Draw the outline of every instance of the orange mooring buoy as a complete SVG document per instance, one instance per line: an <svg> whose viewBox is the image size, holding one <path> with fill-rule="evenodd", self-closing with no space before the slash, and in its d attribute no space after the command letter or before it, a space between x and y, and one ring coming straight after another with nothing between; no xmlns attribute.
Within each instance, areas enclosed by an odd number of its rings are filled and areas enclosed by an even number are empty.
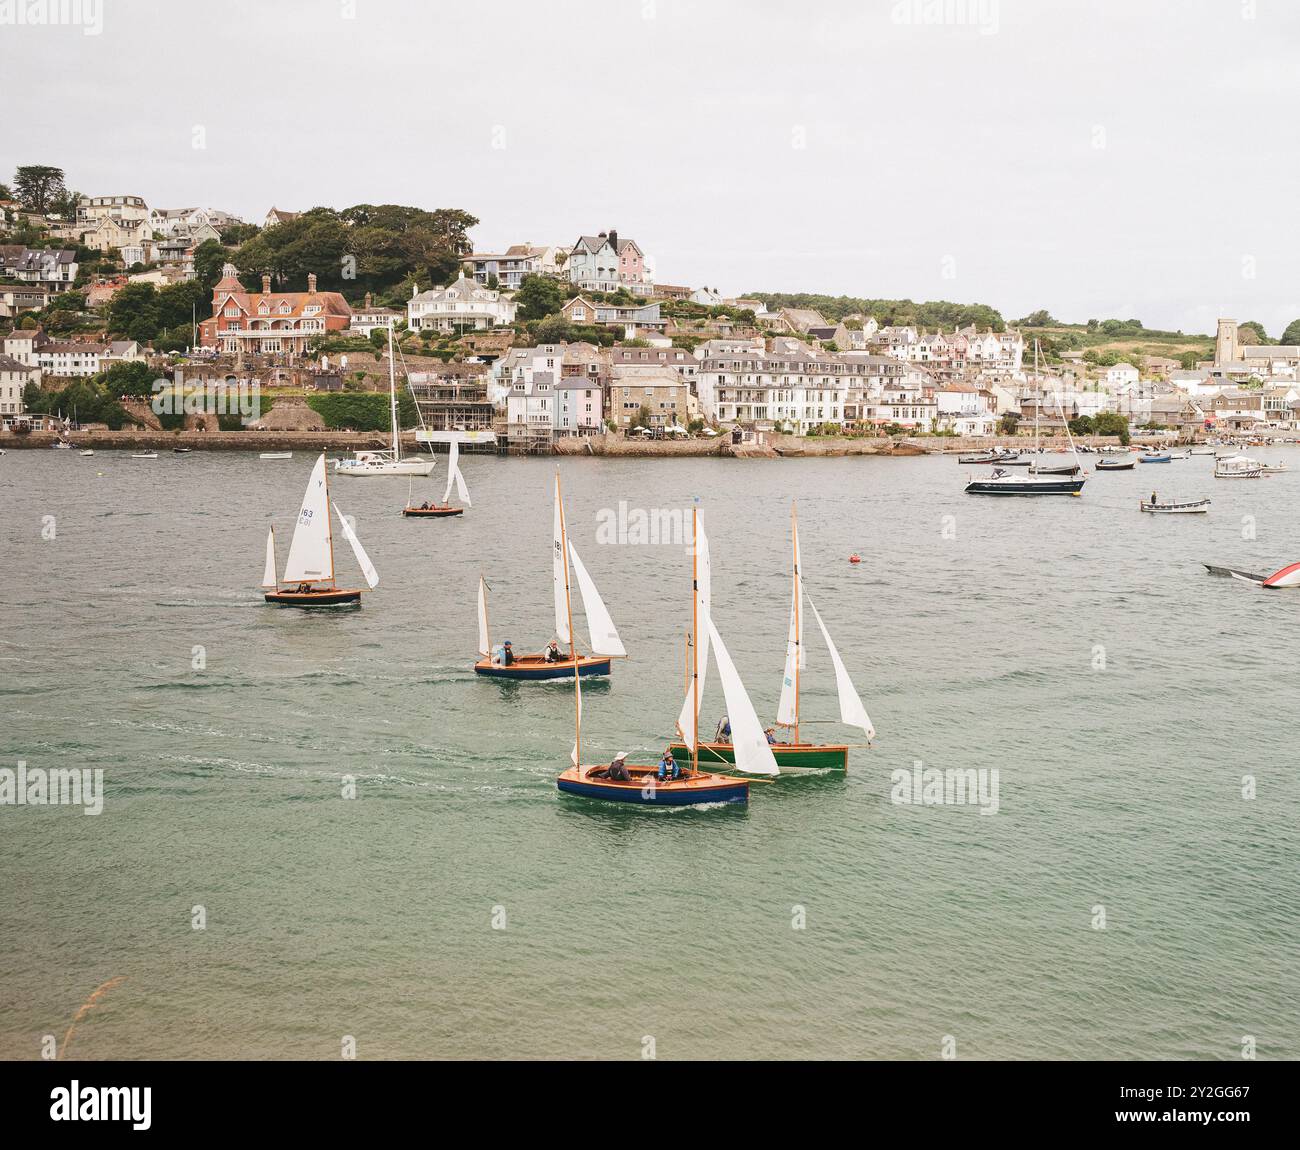
<svg viewBox="0 0 1300 1150"><path fill-rule="evenodd" d="M861 562L861 558L858 554L854 553L849 558L849 562L853 564L857 564Z"/></svg>

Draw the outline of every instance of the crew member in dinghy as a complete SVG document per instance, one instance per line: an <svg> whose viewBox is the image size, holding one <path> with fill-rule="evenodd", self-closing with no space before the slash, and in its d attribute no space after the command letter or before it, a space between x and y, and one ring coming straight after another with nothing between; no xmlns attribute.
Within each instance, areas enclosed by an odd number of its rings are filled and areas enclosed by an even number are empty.
<svg viewBox="0 0 1300 1150"><path fill-rule="evenodd" d="M715 741L721 743L731 743L732 735L731 727L728 716L724 715L719 722L715 736Z"/></svg>
<svg viewBox="0 0 1300 1150"><path fill-rule="evenodd" d="M513 665L515 661L515 656L513 650L511 641L506 641L503 646L502 661L502 665L507 666Z"/></svg>
<svg viewBox="0 0 1300 1150"><path fill-rule="evenodd" d="M628 752L620 752L611 762L607 771L607 776L611 781L628 782L632 781L631 776L625 764Z"/></svg>
<svg viewBox="0 0 1300 1150"><path fill-rule="evenodd" d="M664 781L667 777L675 780L681 777L681 770L670 749L665 749L657 769L657 776L659 781Z"/></svg>
<svg viewBox="0 0 1300 1150"><path fill-rule="evenodd" d="M545 653L545 659L547 663L557 663L563 661L563 657L560 651L556 640L552 639Z"/></svg>

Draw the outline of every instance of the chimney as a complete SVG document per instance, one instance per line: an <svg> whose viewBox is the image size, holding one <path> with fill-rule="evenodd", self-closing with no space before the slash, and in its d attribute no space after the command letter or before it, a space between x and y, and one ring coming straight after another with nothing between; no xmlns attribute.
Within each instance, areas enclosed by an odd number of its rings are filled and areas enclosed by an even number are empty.
<svg viewBox="0 0 1300 1150"><path fill-rule="evenodd" d="M271 278L269 274L262 274L262 294L270 294L271 290Z"/></svg>
<svg viewBox="0 0 1300 1150"><path fill-rule="evenodd" d="M315 294L317 290L317 277L315 273L309 273L307 277L307 283L308 293Z"/></svg>
<svg viewBox="0 0 1300 1150"><path fill-rule="evenodd" d="M614 229L610 229L608 236L609 243L617 254L618 249L618 232Z"/></svg>

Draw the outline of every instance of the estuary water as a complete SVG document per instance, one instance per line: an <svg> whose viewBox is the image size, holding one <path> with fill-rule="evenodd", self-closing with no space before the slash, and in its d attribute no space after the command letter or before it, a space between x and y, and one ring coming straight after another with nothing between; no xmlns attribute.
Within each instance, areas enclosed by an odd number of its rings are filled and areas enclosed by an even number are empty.
<svg viewBox="0 0 1300 1150"><path fill-rule="evenodd" d="M600 514L699 505L711 539L715 620L763 718L776 712L789 601L789 506L797 497L805 580L879 731L874 748L853 750L848 775L754 784L748 809L622 810L556 793L574 736L571 685L503 685L474 676L478 574L490 581L493 636L533 650L550 637L551 461L462 457L474 505L462 519L404 521L405 479L332 481L383 581L359 611L307 613L265 606L259 588L267 524L276 524L281 565L313 456L278 462L219 452L133 461L126 452L11 451L0 462L4 626L0 634L0 767L104 769L104 809L0 805L0 1057L38 1058L46 1034L78 1058L338 1058L347 1035L361 1058L895 1058L936 1059L949 1035L960 1059L1238 1058L1248 1035L1262 1058L1300 1058L1300 786L1297 765L1299 595L1205 575L1202 560L1266 573L1300 557L1300 451L1257 449L1293 470L1261 481L1214 481L1209 457L1091 477L1081 498L1018 500L964 496L969 469L951 458L667 461L576 459L561 463L570 531L630 650L606 684L584 687L584 757L652 759L670 738L681 695L691 564L681 544L598 543ZM998 808L894 803L891 772L923 767L998 770ZM810 626L802 712L814 737L853 740L838 724L833 672L819 634ZM1136 508L1153 486L1165 497L1214 499L1206 517L1152 517ZM716 678L706 687L703 727L723 711ZM341 537L335 545L342 582L361 579ZM415 498L441 497L445 457ZM65 1037L83 1002L108 987Z"/></svg>

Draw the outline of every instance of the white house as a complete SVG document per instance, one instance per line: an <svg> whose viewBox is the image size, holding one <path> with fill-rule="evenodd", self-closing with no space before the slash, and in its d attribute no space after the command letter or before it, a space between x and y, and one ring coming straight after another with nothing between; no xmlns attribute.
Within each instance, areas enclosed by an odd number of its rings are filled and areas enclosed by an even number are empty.
<svg viewBox="0 0 1300 1150"><path fill-rule="evenodd" d="M368 336L372 330L385 330L390 326L394 327L405 318L401 311L374 305L373 293L367 292L362 306L353 309L348 332L357 335Z"/></svg>
<svg viewBox="0 0 1300 1150"><path fill-rule="evenodd" d="M498 291L483 287L462 273L456 281L446 287L419 293L415 286L407 307L409 328L413 330L433 330L450 333L459 329L481 330L493 327L511 325L514 321L517 305Z"/></svg>
<svg viewBox="0 0 1300 1150"><path fill-rule="evenodd" d="M0 354L0 421L7 427L13 417L22 415L24 411L24 391L28 383L40 384L41 374L39 368L33 367L19 361L8 355Z"/></svg>
<svg viewBox="0 0 1300 1150"><path fill-rule="evenodd" d="M1123 362L1106 368L1105 380L1110 387L1118 387L1128 384L1136 384L1140 378L1140 374L1137 368L1130 364Z"/></svg>
<svg viewBox="0 0 1300 1150"><path fill-rule="evenodd" d="M526 450L543 447L552 441L555 424L555 377L549 372L536 372L528 379L520 378L512 383L506 397L507 421L507 436L511 446Z"/></svg>
<svg viewBox="0 0 1300 1150"><path fill-rule="evenodd" d="M36 348L37 362L44 374L60 377L89 377L97 374L102 370L101 361L109 351L107 345L66 341L50 341Z"/></svg>
<svg viewBox="0 0 1300 1150"><path fill-rule="evenodd" d="M646 257L634 240L619 237L618 232L612 229L607 233L602 232L595 236L580 236L570 252L566 266L570 281L582 290L613 292L622 287L634 292L647 292L652 285L652 277Z"/></svg>
<svg viewBox="0 0 1300 1150"><path fill-rule="evenodd" d="M554 388L554 400L552 406L555 420L554 429L557 436L591 435L599 432L603 426L603 389L597 382L579 377L560 378Z"/></svg>

